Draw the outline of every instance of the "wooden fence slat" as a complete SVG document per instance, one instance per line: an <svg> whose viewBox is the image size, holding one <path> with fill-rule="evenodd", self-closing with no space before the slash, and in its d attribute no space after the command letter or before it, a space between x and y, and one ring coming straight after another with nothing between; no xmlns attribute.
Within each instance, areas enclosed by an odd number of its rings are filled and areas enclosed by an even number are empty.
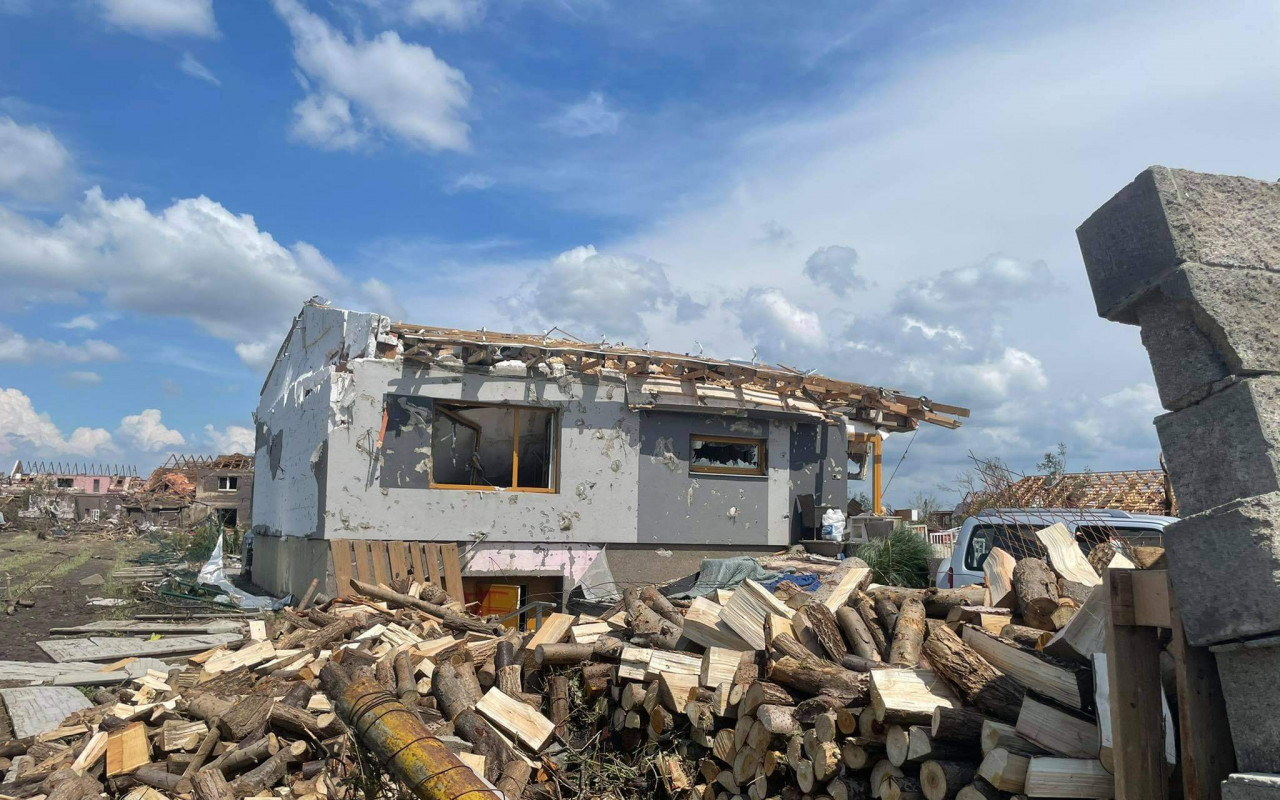
<svg viewBox="0 0 1280 800"><path fill-rule="evenodd" d="M414 580L420 583L425 583L428 579L421 545L418 543L408 543L411 556L413 569L413 576Z"/></svg>
<svg viewBox="0 0 1280 800"><path fill-rule="evenodd" d="M1107 568L1104 574L1104 584L1110 605L1107 633L1108 676L1116 797L1124 799L1165 800L1168 796L1168 782L1164 776L1164 743L1159 628L1135 626L1133 583L1130 570Z"/></svg>
<svg viewBox="0 0 1280 800"><path fill-rule="evenodd" d="M353 540L351 543L354 549L354 554L357 578L363 582L371 583L375 580L370 560L368 542L363 540Z"/></svg>
<svg viewBox="0 0 1280 800"><path fill-rule="evenodd" d="M388 562L386 542L380 541L369 541L372 564L377 583L390 586L390 571Z"/></svg>
<svg viewBox="0 0 1280 800"><path fill-rule="evenodd" d="M461 572L457 545L451 543L440 546L444 570L445 590L452 597L460 602L465 602Z"/></svg>
<svg viewBox="0 0 1280 800"><path fill-rule="evenodd" d="M352 565L353 553L350 540L331 540L331 551L337 595L344 597L349 596L353 593L350 584L350 580L352 573Z"/></svg>
<svg viewBox="0 0 1280 800"><path fill-rule="evenodd" d="M408 577L409 572L409 556L407 543L402 541L394 541L387 544L392 580Z"/></svg>
<svg viewBox="0 0 1280 800"><path fill-rule="evenodd" d="M438 587L443 588L441 580L439 561L439 546L432 544L423 544L422 547L427 564L428 576L431 583Z"/></svg>

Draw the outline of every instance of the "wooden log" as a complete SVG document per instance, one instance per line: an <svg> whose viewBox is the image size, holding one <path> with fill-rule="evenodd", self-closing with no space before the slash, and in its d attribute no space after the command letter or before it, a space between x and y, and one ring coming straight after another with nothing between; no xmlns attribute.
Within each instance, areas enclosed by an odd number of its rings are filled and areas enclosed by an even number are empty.
<svg viewBox="0 0 1280 800"><path fill-rule="evenodd" d="M900 777L904 775L903 770L891 764L887 758L877 761L871 768L870 775L871 797L876 798L883 797L887 791L890 780L895 777Z"/></svg>
<svg viewBox="0 0 1280 800"><path fill-rule="evenodd" d="M913 668L918 664L926 631L924 606L917 598L906 598L898 613L890 653L889 663L894 666Z"/></svg>
<svg viewBox="0 0 1280 800"><path fill-rule="evenodd" d="M522 668L518 663L498 668L496 678L495 685L507 695L518 698L523 698Z"/></svg>
<svg viewBox="0 0 1280 800"><path fill-rule="evenodd" d="M1023 756L1013 754L1002 748L998 748L986 754L979 766L977 774L1001 792L1024 793L1029 759Z"/></svg>
<svg viewBox="0 0 1280 800"><path fill-rule="evenodd" d="M569 684L568 677L564 675L553 675L549 681L549 698L550 716L555 728L556 734L561 737L566 736L566 728L569 715ZM512 666L518 668L516 664Z"/></svg>
<svg viewBox="0 0 1280 800"><path fill-rule="evenodd" d="M981 749L984 756L996 749L1004 749L1014 754L1026 756L1039 755L1046 755L1047 751L1019 735L1013 725L992 720L986 720L983 724L982 733L980 741Z"/></svg>
<svg viewBox="0 0 1280 800"><path fill-rule="evenodd" d="M587 663L582 666L581 674L584 691L588 697L595 697L607 691L613 680L615 666L605 663Z"/></svg>
<svg viewBox="0 0 1280 800"><path fill-rule="evenodd" d="M463 711L473 709L483 695L473 666L470 662L454 663L449 660L437 665L432 678L432 691L439 702L439 709L446 720L453 720Z"/></svg>
<svg viewBox="0 0 1280 800"><path fill-rule="evenodd" d="M827 656L838 665L848 653L847 647L834 614L825 606L820 603L811 602L800 610L796 616L804 618Z"/></svg>
<svg viewBox="0 0 1280 800"><path fill-rule="evenodd" d="M859 771L868 767L874 759L884 757L884 743L872 740L865 737L849 737L842 742L842 761L850 770Z"/></svg>
<svg viewBox="0 0 1280 800"><path fill-rule="evenodd" d="M207 764L206 769L215 769L226 775L236 773L255 766L279 751L280 747L277 737L271 733L250 742L238 743Z"/></svg>
<svg viewBox="0 0 1280 800"><path fill-rule="evenodd" d="M163 764L151 764L139 768L129 777L141 784L172 794L185 794L191 791L191 781L179 775L170 773Z"/></svg>
<svg viewBox="0 0 1280 800"><path fill-rule="evenodd" d="M881 586L870 590L869 594L876 597L883 596L899 607L907 597L914 597L923 603L928 617L933 618L944 619L952 607L963 605L983 605L985 598L985 588L981 583L953 589L944 589L933 587L922 589L907 589L900 587Z"/></svg>
<svg viewBox="0 0 1280 800"><path fill-rule="evenodd" d="M992 717L1009 722L1016 721L1026 689L1019 682L1000 672L943 624L937 621L930 621L928 638L924 646L924 652L934 670L958 688L965 700Z"/></svg>
<svg viewBox="0 0 1280 800"><path fill-rule="evenodd" d="M876 651L882 660L887 660L889 651L888 639L875 613L873 602L868 595L859 592L854 601L854 608L862 620L866 629L873 641Z"/></svg>
<svg viewBox="0 0 1280 800"><path fill-rule="evenodd" d="M1012 584L1012 574L1018 560L1001 548L995 547L989 553L983 564L983 568L987 589L984 605L1003 608L1015 608L1017 603L1017 597Z"/></svg>
<svg viewBox="0 0 1280 800"><path fill-rule="evenodd" d="M931 724L934 709L940 705L959 708L960 700L940 676L929 670L887 669L870 672L871 688L871 706L876 719L887 724L909 725L920 724Z"/></svg>
<svg viewBox="0 0 1280 800"><path fill-rule="evenodd" d="M517 739L534 752L540 752L549 744L555 733L555 725L536 710L494 688L489 690L476 704L476 710L497 727Z"/></svg>
<svg viewBox="0 0 1280 800"><path fill-rule="evenodd" d="M932 759L957 760L969 760L976 763L980 756L980 750L977 742L958 742L932 739L929 726L917 725L908 728L908 745L906 758L908 762L917 763Z"/></svg>
<svg viewBox="0 0 1280 800"><path fill-rule="evenodd" d="M595 654L595 644L554 643L538 645L534 651L534 663L540 667L545 666L569 666L592 660Z"/></svg>
<svg viewBox="0 0 1280 800"><path fill-rule="evenodd" d="M299 761L307 749L306 743L299 741L283 747L268 759L253 769L235 779L231 785L232 791L239 797L255 796L276 785L286 773L290 764Z"/></svg>
<svg viewBox="0 0 1280 800"><path fill-rule="evenodd" d="M788 736L801 733L801 726L796 717L796 709L793 707L769 704L764 704L755 709L755 717L759 722L771 735Z"/></svg>
<svg viewBox="0 0 1280 800"><path fill-rule="evenodd" d="M844 699L848 702L867 699L868 694L867 674L854 673L839 666L815 661L803 661L790 657L784 657L771 664L769 675L771 680L806 694L827 694Z"/></svg>
<svg viewBox="0 0 1280 800"><path fill-rule="evenodd" d="M921 765L920 774L921 790L927 800L954 800L962 789L972 783L978 767L974 762L946 760L927 760Z"/></svg>
<svg viewBox="0 0 1280 800"><path fill-rule="evenodd" d="M317 715L313 715L301 709L275 704L270 711L269 719L272 726L319 741L343 733L343 727L336 714L330 712Z"/></svg>
<svg viewBox="0 0 1280 800"><path fill-rule="evenodd" d="M884 797L888 800L915 800L923 797L920 781L918 775L892 776L888 782Z"/></svg>
<svg viewBox="0 0 1280 800"><path fill-rule="evenodd" d="M900 725L890 725L886 731L885 740L885 754L890 763L897 767L901 767L906 763L909 746L909 737L908 726Z"/></svg>
<svg viewBox="0 0 1280 800"><path fill-rule="evenodd" d="M1098 726L1088 720L1027 696L1024 700L1014 728L1018 735L1054 754L1065 758L1086 759L1098 759L1100 739Z"/></svg>
<svg viewBox="0 0 1280 800"><path fill-rule="evenodd" d="M834 779L826 786L826 793L834 800L867 800L871 797L869 780L864 776L843 775Z"/></svg>
<svg viewBox="0 0 1280 800"><path fill-rule="evenodd" d="M963 641L994 667L1034 691L1071 708L1083 710L1091 706L1092 678L1090 671L1078 665L1058 661L977 628L966 626L963 631Z"/></svg>
<svg viewBox="0 0 1280 800"><path fill-rule="evenodd" d="M789 689L771 681L756 681L747 686L738 705L739 717L752 715L760 705L766 703L781 705L794 705L800 700Z"/></svg>
<svg viewBox="0 0 1280 800"><path fill-rule="evenodd" d="M695 598L686 612L683 630L685 638L704 647L716 646L743 651L756 649L745 641L724 622L720 620L722 606L706 598Z"/></svg>
<svg viewBox="0 0 1280 800"><path fill-rule="evenodd" d="M817 656L810 649L806 647L789 634L785 633L778 633L771 636L768 648L770 655L774 657L789 657L800 660L816 660Z"/></svg>
<svg viewBox="0 0 1280 800"><path fill-rule="evenodd" d="M245 739L253 732L265 728L275 701L270 697L250 695L243 698L219 718L219 727L224 738L230 741L240 741Z"/></svg>
<svg viewBox="0 0 1280 800"><path fill-rule="evenodd" d="M950 741L972 744L975 749L980 748L983 725L987 718L982 714L971 710L941 706L935 708L930 726L930 733L935 740Z"/></svg>
<svg viewBox="0 0 1280 800"><path fill-rule="evenodd" d="M351 584L354 589L364 595L388 602L423 611L439 620L444 627L454 630L500 635L504 633L502 626L464 615L440 605L399 593L382 586L351 579Z"/></svg>
<svg viewBox="0 0 1280 800"><path fill-rule="evenodd" d="M393 658L393 670L395 677L396 692L401 702L412 707L417 705L419 698L419 694L417 690L417 682L408 651L401 651Z"/></svg>
<svg viewBox="0 0 1280 800"><path fill-rule="evenodd" d="M1009 623L998 632L1000 636L1015 642L1021 646L1037 650L1041 649L1045 644L1053 638L1053 634L1049 632L1039 628Z"/></svg>
<svg viewBox="0 0 1280 800"><path fill-rule="evenodd" d="M640 592L640 600L650 607L656 613L676 626L682 628L684 624L684 615L663 595L658 591L656 587L651 585L643 588Z"/></svg>
<svg viewBox="0 0 1280 800"><path fill-rule="evenodd" d="M1077 759L1050 757L1032 757L1026 769L1024 791L1032 797L1077 798L1115 798L1116 786L1115 778L1097 759Z"/></svg>
<svg viewBox="0 0 1280 800"><path fill-rule="evenodd" d="M504 797L516 799L522 796L532 774L531 767L525 761L512 759L505 764L501 771L501 775L495 783L498 789L503 793Z"/></svg>
<svg viewBox="0 0 1280 800"><path fill-rule="evenodd" d="M215 769L205 769L196 773L191 780L193 790L197 800L237 800L237 796L232 791L222 772Z"/></svg>
<svg viewBox="0 0 1280 800"><path fill-rule="evenodd" d="M635 633L651 637L650 641L653 646L669 650L675 650L683 633L682 626L664 618L640 600L640 592L632 587L623 591L623 601L628 621Z"/></svg>
<svg viewBox="0 0 1280 800"><path fill-rule="evenodd" d="M1006 796L979 776L975 776L973 780L969 785L962 788L956 796L956 800L1001 800Z"/></svg>
<svg viewBox="0 0 1280 800"><path fill-rule="evenodd" d="M825 783L835 777L841 764L839 746L832 742L821 742L816 745L810 759L813 766L814 777L817 782Z"/></svg>
<svg viewBox="0 0 1280 800"><path fill-rule="evenodd" d="M841 630L852 654L869 662L882 662L881 656L872 635L862 617L855 609L847 606L842 606L834 612L837 623Z"/></svg>
<svg viewBox="0 0 1280 800"><path fill-rule="evenodd" d="M455 733L469 743L475 753L486 756L485 778L495 783L500 778L505 765L512 761L524 761L507 739L475 711L467 710L454 717L453 724Z"/></svg>
<svg viewBox="0 0 1280 800"><path fill-rule="evenodd" d="M1038 558L1024 558L1019 561L1012 574L1014 590L1018 600L1018 608L1024 617L1031 613L1046 617L1057 608L1059 595L1057 588L1057 576L1046 562Z"/></svg>
<svg viewBox="0 0 1280 800"><path fill-rule="evenodd" d="M874 606L881 628L885 631L887 640L891 643L896 631L896 625L899 613L899 606L885 594L873 594L873 600Z"/></svg>

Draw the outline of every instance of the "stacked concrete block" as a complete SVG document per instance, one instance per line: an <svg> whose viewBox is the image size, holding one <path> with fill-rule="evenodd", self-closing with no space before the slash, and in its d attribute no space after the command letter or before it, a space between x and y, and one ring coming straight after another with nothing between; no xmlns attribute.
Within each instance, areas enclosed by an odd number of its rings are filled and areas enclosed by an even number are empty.
<svg viewBox="0 0 1280 800"><path fill-rule="evenodd" d="M1239 773L1231 775L1222 785L1222 800L1280 800L1280 776L1270 774L1254 773Z"/></svg>
<svg viewBox="0 0 1280 800"><path fill-rule="evenodd" d="M1241 770L1280 773L1280 624L1280 188L1277 183L1151 167L1100 208L1077 231L1099 314L1113 321L1140 325L1162 402L1169 412L1155 421L1184 519L1164 532L1169 568L1190 643L1215 648ZM1243 780L1232 789L1241 798L1272 797L1274 783Z"/></svg>

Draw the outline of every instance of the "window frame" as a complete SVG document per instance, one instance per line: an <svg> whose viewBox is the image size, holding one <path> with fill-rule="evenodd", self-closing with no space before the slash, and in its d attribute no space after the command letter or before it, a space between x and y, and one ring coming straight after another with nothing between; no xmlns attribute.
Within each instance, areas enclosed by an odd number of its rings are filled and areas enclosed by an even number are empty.
<svg viewBox="0 0 1280 800"><path fill-rule="evenodd" d="M238 476L223 475L218 477L218 491L223 492L233 492L238 491ZM224 488L224 483L226 484Z"/></svg>
<svg viewBox="0 0 1280 800"><path fill-rule="evenodd" d="M428 483L430 489L509 492L559 494L561 443L560 408L499 403L465 402L453 403L432 398L432 414L444 414L457 424L461 424L477 432L477 444L482 428L460 416L455 409L462 410L469 408L492 408L509 409L513 411L512 486L506 487L472 484L453 484L436 482L434 473L435 467L433 458ZM520 411L523 409L536 412L550 413L554 437L550 442L553 465L549 487L519 487L519 473Z"/></svg>
<svg viewBox="0 0 1280 800"><path fill-rule="evenodd" d="M723 475L743 477L767 477L768 463L767 437L745 437L690 433L688 465L690 475ZM699 466L694 464L695 441L724 444L752 444L757 446L759 455L759 466L755 468L716 466Z"/></svg>

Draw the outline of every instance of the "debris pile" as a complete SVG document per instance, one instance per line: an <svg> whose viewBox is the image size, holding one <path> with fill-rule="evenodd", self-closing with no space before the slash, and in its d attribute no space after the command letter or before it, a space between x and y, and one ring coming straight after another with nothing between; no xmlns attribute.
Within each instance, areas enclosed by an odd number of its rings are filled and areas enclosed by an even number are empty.
<svg viewBox="0 0 1280 800"><path fill-rule="evenodd" d="M186 796L209 800L272 796L319 800L396 795L530 798L663 796L692 799L792 797L875 798L1112 797L1104 713L1097 719L1091 669L1104 669L1103 617L1090 611L1103 592L1098 573L1065 533L1051 528L1037 533L1049 557L1015 560L997 549L987 563L988 584L945 590L870 586L871 570L852 558L814 593L797 592L785 603L754 580L692 601L671 600L654 586L626 590L619 602L598 617L553 613L528 634L473 615L434 584L395 579L390 586L352 580L347 596L307 609L307 600L265 619L218 621L221 641L190 639L185 663L164 670L159 662L123 658L93 671L93 664L61 664L54 683L114 683L52 729L0 743L8 769L0 794L6 797L90 798L101 792L141 800ZM168 638L167 658L183 651L180 636ZM1134 566L1113 547L1107 565Z"/></svg>

